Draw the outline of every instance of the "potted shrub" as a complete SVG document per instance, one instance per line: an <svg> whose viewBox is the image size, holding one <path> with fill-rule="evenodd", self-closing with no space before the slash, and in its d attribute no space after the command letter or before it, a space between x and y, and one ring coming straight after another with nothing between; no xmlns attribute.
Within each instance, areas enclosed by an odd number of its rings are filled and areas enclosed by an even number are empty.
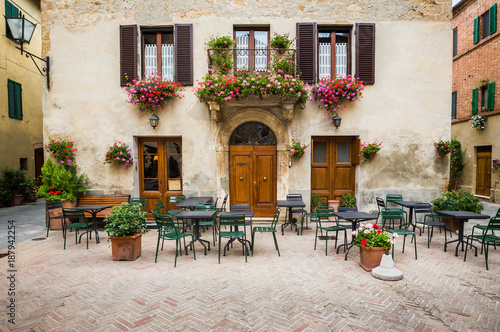
<svg viewBox="0 0 500 332"><path fill-rule="evenodd" d="M448 191L443 193L442 197L437 198L432 201L433 211L447 210L446 209L443 204L447 201L452 203L454 211L466 211L476 213L481 213L484 208L484 206L480 200L480 199L476 197L462 188L457 191ZM450 228L453 232L459 229L459 222L453 219L452 219L450 223Z"/></svg>
<svg viewBox="0 0 500 332"><path fill-rule="evenodd" d="M360 264L366 271L370 271L374 268L380 265L381 260L384 253L389 251L395 242L395 238L399 236L395 233L390 236L390 235L380 229L378 225L369 223L361 223L359 228L353 232L354 238L353 244L358 247L360 247Z"/></svg>
<svg viewBox="0 0 500 332"><path fill-rule="evenodd" d="M119 261L124 260L129 261L133 261L141 255L141 244L142 234L147 232L146 223L146 212L143 212L140 205L135 204L123 203L122 205L113 207L112 211L104 218L105 226L105 230L109 233L111 244L113 261Z"/></svg>
<svg viewBox="0 0 500 332"><path fill-rule="evenodd" d="M12 192L3 186L3 181L0 181L0 207L2 207L6 206L9 201L11 200L12 196Z"/></svg>
<svg viewBox="0 0 500 332"><path fill-rule="evenodd" d="M24 170L18 169L5 169L1 172L3 172L3 182L2 180L4 190L9 191L12 195L9 201L9 205L14 206L22 204L24 188L24 184L27 180Z"/></svg>
<svg viewBox="0 0 500 332"><path fill-rule="evenodd" d="M350 194L343 194L341 197L340 204L346 206L356 206L356 198L354 195Z"/></svg>

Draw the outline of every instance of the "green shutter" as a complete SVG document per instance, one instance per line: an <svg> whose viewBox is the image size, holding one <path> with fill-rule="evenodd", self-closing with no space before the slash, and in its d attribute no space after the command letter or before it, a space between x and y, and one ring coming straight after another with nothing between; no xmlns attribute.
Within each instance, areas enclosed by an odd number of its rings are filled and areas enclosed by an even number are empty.
<svg viewBox="0 0 500 332"><path fill-rule="evenodd" d="M494 4L489 10L489 33L490 35L496 32L496 28L497 24L496 20L497 14L497 4Z"/></svg>
<svg viewBox="0 0 500 332"><path fill-rule="evenodd" d="M479 16L474 19L474 26L473 39L473 43L476 44L479 40L479 34L480 18Z"/></svg>
<svg viewBox="0 0 500 332"><path fill-rule="evenodd" d="M451 118L452 120L456 119L456 115L457 97L457 91L453 91L455 92L452 92L452 111Z"/></svg>
<svg viewBox="0 0 500 332"><path fill-rule="evenodd" d="M9 116L10 118L14 118L16 117L15 108L15 82L8 80L8 104Z"/></svg>
<svg viewBox="0 0 500 332"><path fill-rule="evenodd" d="M472 92L472 115L477 114L478 102L478 88L474 88Z"/></svg>
<svg viewBox="0 0 500 332"><path fill-rule="evenodd" d="M495 82L491 82L488 84L487 91L487 98L486 109L489 111L493 111L494 109L495 90Z"/></svg>
<svg viewBox="0 0 500 332"><path fill-rule="evenodd" d="M21 84L17 83L16 82L14 91L15 105L16 118L21 120L23 119L22 104L22 88Z"/></svg>
<svg viewBox="0 0 500 332"><path fill-rule="evenodd" d="M10 2L6 0L5 3L5 17L10 18L19 16L19 9Z"/></svg>

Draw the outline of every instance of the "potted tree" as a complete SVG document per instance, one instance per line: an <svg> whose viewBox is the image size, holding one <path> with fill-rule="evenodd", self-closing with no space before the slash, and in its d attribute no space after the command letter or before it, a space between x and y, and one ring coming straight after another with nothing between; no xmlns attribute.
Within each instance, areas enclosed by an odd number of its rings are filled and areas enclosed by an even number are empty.
<svg viewBox="0 0 500 332"><path fill-rule="evenodd" d="M23 198L24 184L27 180L24 170L18 169L5 169L1 172L3 172L3 188L11 193L11 197L9 201L9 205L14 206L22 204Z"/></svg>
<svg viewBox="0 0 500 332"><path fill-rule="evenodd" d="M141 211L141 205L124 203L119 206L115 206L109 214L104 219L105 225L105 229L109 234L109 238L111 242L112 252L113 261L119 261L123 260L128 261L133 261L141 255L142 234L147 232L146 223L146 212Z"/></svg>
<svg viewBox="0 0 500 332"><path fill-rule="evenodd" d="M379 228L379 225L368 223L361 223L359 228L353 232L354 237L353 244L356 246L360 247L360 264L366 271L370 271L374 268L380 265L381 260L384 253L389 251L394 243L397 236L395 233L391 236Z"/></svg>

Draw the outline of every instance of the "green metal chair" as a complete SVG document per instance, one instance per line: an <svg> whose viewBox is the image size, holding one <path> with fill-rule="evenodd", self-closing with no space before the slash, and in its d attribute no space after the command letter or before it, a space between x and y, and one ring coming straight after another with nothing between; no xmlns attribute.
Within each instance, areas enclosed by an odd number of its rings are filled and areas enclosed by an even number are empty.
<svg viewBox="0 0 500 332"><path fill-rule="evenodd" d="M386 197L386 208L389 209L395 210L399 210L403 212L406 218L408 217L407 212L404 208L393 203L395 201L403 201L403 196L399 194L387 194ZM401 228L402 227L402 223L398 226ZM390 206L390 204L394 205L395 206ZM394 229L394 224L393 227Z"/></svg>
<svg viewBox="0 0 500 332"><path fill-rule="evenodd" d="M218 261L220 265L220 260L221 246L222 238L233 239L239 238L242 239L243 254L245 257L245 262L247 262L248 251L247 244L246 235L245 218L245 214L224 214L224 213L219 216L219 226L229 226L230 231L219 229L218 235L219 239L219 246ZM240 225L243 230L237 229Z"/></svg>
<svg viewBox="0 0 500 332"><path fill-rule="evenodd" d="M168 212L168 214L172 215L181 213L184 210L182 209L175 209L175 205L185 200L187 200L186 199L185 195L173 195L169 197Z"/></svg>
<svg viewBox="0 0 500 332"><path fill-rule="evenodd" d="M144 213L146 210L146 198L131 198L129 204L131 205L136 204L141 206L141 209Z"/></svg>
<svg viewBox="0 0 500 332"><path fill-rule="evenodd" d="M92 229L92 221L88 221L83 211L79 209L73 209L63 208L63 229L64 247L64 251L66 246L66 237L68 229L74 230L75 236L75 244L79 243L78 242L78 230L85 229L87 237L87 250L88 246L89 234ZM73 222L70 224L68 224L67 221L69 219ZM97 242L97 235L96 237L96 244Z"/></svg>
<svg viewBox="0 0 500 332"><path fill-rule="evenodd" d="M451 230L451 218L449 217L436 214L433 214L434 218L434 219L440 221L441 219L444 224L445 222L445 232L448 230L450 234L450 238L452 238L453 233ZM442 211L452 211L455 209L454 204L452 201L445 201L443 205L440 209ZM430 214L427 214L426 217L430 217ZM434 212L434 207L433 210Z"/></svg>
<svg viewBox="0 0 500 332"><path fill-rule="evenodd" d="M62 226L64 222L63 220L62 209L63 209L61 201L57 201L53 202L46 202L46 225L47 233L46 237L48 237L50 228L50 223L52 219L55 219L60 221L60 222ZM63 236L64 238L64 234L63 232Z"/></svg>
<svg viewBox="0 0 500 332"><path fill-rule="evenodd" d="M446 227L445 223L440 221L435 221L435 216L432 211L431 204L427 203L418 203L414 205L415 224L413 230L414 231L417 223L422 225L422 228L420 231L420 235L422 235L422 230L423 228L425 232L425 225L428 229L428 248L430 247L430 243L433 235L434 226ZM447 242L446 233L446 228L445 231L445 243ZM418 215L422 216L419 221ZM430 220L427 219L430 218Z"/></svg>
<svg viewBox="0 0 500 332"><path fill-rule="evenodd" d="M193 241L193 235L188 233L183 233L179 227L175 223L172 217L173 216L156 213L153 214L157 226L158 234L157 245L155 257L155 264L157 261L157 257L159 249L160 243L160 239L162 242L162 246L161 250L163 250L163 244L165 240L175 240L176 244L176 251L175 256L174 267L176 267L176 263L179 252L179 248L180 240L184 238L184 245L185 243L185 238L190 236ZM195 248L194 247L194 241L192 250L193 252L194 260L196 260ZM185 245L186 255L188 255L187 247ZM181 249L181 256L182 254L182 247Z"/></svg>
<svg viewBox="0 0 500 332"><path fill-rule="evenodd" d="M335 211L333 207L323 206L325 207L318 207L315 209L316 229L315 239L314 250L316 250L318 235L318 229L322 235L324 230L326 238L325 245L325 255L327 255L328 241L329 237L328 232L335 232L335 248L337 248L338 232L344 232L344 244L347 243L347 236L346 229L339 225L338 218L334 215ZM328 218L334 218L334 221L329 221ZM324 221L321 219L326 219Z"/></svg>
<svg viewBox="0 0 500 332"><path fill-rule="evenodd" d="M282 209L278 208L277 209L270 227L260 226L254 227L252 233L252 243L251 247L252 251L252 257L254 252L255 240L254 242L255 234L256 232L271 233L272 233L274 239L275 247L278 252L279 257L281 255L280 254L276 236L276 227L279 217L281 210Z"/></svg>
<svg viewBox="0 0 500 332"><path fill-rule="evenodd" d="M307 230L309 226L309 222L312 220L310 219L315 217L315 212L310 212L312 213L307 212L302 214L301 223L301 228L300 235L302 235L304 227L304 220L306 224L306 228ZM323 198L319 206L324 206L325 200L325 198Z"/></svg>
<svg viewBox="0 0 500 332"><path fill-rule="evenodd" d="M212 226L213 236L214 246L215 246L217 230L216 219L216 214L214 214L214 216L212 220L200 220L199 222L199 226L203 227L204 226ZM195 205L195 211L216 211L215 205L210 203L199 203Z"/></svg>
<svg viewBox="0 0 500 332"><path fill-rule="evenodd" d="M467 250L469 245L472 245L472 241L475 240L479 241L481 244L481 252L484 248L484 253L486 266L486 270L489 270L488 263L488 249L489 245L500 245L500 236L494 234L494 231L500 231L500 218L495 216L491 218L486 228L483 232L483 234L477 235L472 235L472 234L467 237L467 241L466 246L464 257L464 261L466 260ZM475 248L475 256L477 256L477 248ZM491 234L487 233L491 230Z"/></svg>
<svg viewBox="0 0 500 332"><path fill-rule="evenodd" d="M406 223L406 219L403 211L399 211L390 209L382 209L382 229L392 234L404 235L403 242L403 248L402 253L404 253L405 244L406 236L411 235L413 236L412 240L414 241L415 249L415 259L417 259L417 252L416 239L415 232L408 230L408 226ZM399 220L403 228L399 229L385 229L385 220ZM392 247L392 257L394 257L394 244Z"/></svg>
<svg viewBox="0 0 500 332"><path fill-rule="evenodd" d="M168 212L167 208L166 208L161 200L156 200L154 204L155 204L157 211L162 214L168 214Z"/></svg>
<svg viewBox="0 0 500 332"><path fill-rule="evenodd" d="M472 231L472 235L474 235L475 228L476 229L478 229L482 231L482 234L484 234L486 230L488 225L482 225L478 224L474 226L473 225ZM494 217L496 218L500 218L500 207ZM483 247L481 247L481 255L483 252ZM496 245L494 245L494 246L496 250ZM492 234L494 234L493 232L492 230Z"/></svg>

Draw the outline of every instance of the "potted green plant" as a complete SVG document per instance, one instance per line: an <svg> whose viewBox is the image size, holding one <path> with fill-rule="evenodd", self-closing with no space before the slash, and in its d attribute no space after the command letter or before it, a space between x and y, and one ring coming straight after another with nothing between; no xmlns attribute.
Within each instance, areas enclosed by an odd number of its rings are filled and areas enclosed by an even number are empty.
<svg viewBox="0 0 500 332"><path fill-rule="evenodd" d="M290 158L295 160L299 160L304 154L309 146L309 144L305 144L303 139L297 138L294 134L292 137L292 143L291 145L287 145L287 150L288 148Z"/></svg>
<svg viewBox="0 0 500 332"><path fill-rule="evenodd" d="M340 204L346 206L356 206L356 198L354 195L350 194L343 194L341 197Z"/></svg>
<svg viewBox="0 0 500 332"><path fill-rule="evenodd" d="M484 208L484 206L480 199L462 188L457 191L449 191L445 192L442 196L432 200L433 211L446 211L445 203L447 201L453 204L448 204L448 206L453 206L453 211L464 211L476 213L480 213ZM450 223L450 228L453 232L459 229L459 222L453 219L452 219Z"/></svg>
<svg viewBox="0 0 500 332"><path fill-rule="evenodd" d="M109 238L111 242L113 261L119 261L124 260L129 261L133 261L141 255L141 244L142 234L147 232L146 223L146 212L142 211L141 206L137 204L122 203L121 205L113 207L112 211L104 219L105 225L105 229L109 234Z"/></svg>
<svg viewBox="0 0 500 332"><path fill-rule="evenodd" d="M443 141L440 137L438 142L434 142L434 145L436 149L436 153L438 158L441 159L444 155L448 154L452 151L450 142L448 141Z"/></svg>
<svg viewBox="0 0 500 332"><path fill-rule="evenodd" d="M5 169L1 172L3 172L3 185L4 190L9 191L12 195L9 201L9 205L14 206L22 204L23 198L24 187L23 185L27 180L24 170L18 169Z"/></svg>
<svg viewBox="0 0 500 332"><path fill-rule="evenodd" d="M367 143L365 142L361 143L361 148L360 155L363 159L361 163L365 163L369 160L373 159L377 152L381 150L381 146L382 142L378 142L377 138L375 141L371 143Z"/></svg>
<svg viewBox="0 0 500 332"><path fill-rule="evenodd" d="M119 165L123 165L124 170L132 166L135 162L132 156L132 149L127 144L117 141L115 141L113 145L109 148L106 154L105 161L103 164L109 163L110 164L114 162Z"/></svg>
<svg viewBox="0 0 500 332"><path fill-rule="evenodd" d="M4 187L3 182L4 181L0 181L0 207L2 207L6 206L9 201L11 200L12 196L12 192L8 189Z"/></svg>
<svg viewBox="0 0 500 332"><path fill-rule="evenodd" d="M360 247L360 264L366 271L370 271L379 265L384 253L390 250L392 246L395 242L395 238L399 235L395 233L391 235L391 236L379 228L379 225L368 223L361 223L359 228L353 232L354 237L353 244L358 247Z"/></svg>

